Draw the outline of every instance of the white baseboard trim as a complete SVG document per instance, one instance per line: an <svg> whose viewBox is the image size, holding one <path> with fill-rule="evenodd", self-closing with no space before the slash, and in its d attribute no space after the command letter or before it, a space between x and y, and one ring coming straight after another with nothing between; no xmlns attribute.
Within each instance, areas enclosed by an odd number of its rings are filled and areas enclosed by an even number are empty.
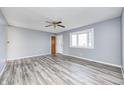
<svg viewBox="0 0 124 93"><path fill-rule="evenodd" d="M92 61L98 63L111 66L117 67L121 68L121 65L118 65L105 62L96 60L91 59L82 57L72 55L66 54L62 54L64 55L73 57L86 60Z"/></svg>
<svg viewBox="0 0 124 93"><path fill-rule="evenodd" d="M49 55L51 53L45 53L43 54L35 55L22 57L14 58L7 58L7 61L17 60L27 58L35 57L40 56Z"/></svg>
<svg viewBox="0 0 124 93"><path fill-rule="evenodd" d="M98 63L104 64L107 65L121 68L121 65L118 65L105 62L91 59L77 56L66 54L62 53L62 55L64 55L74 57L81 59L92 61ZM35 55L22 57L16 58L8 58L7 61L17 60L27 58L39 56L49 55L51 53L44 53L46 54Z"/></svg>

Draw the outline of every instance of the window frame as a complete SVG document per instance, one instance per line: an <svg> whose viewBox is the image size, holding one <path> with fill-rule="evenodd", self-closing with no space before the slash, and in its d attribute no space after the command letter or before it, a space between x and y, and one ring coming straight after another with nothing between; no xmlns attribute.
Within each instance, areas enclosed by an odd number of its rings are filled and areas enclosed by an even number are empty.
<svg viewBox="0 0 124 93"><path fill-rule="evenodd" d="M90 49L94 49L94 28L89 28L91 29L82 30L84 31L72 32L70 34L70 48L79 48ZM78 38L79 38L78 34L89 33L90 31L91 33L91 41L92 39L91 43L92 41L92 46L90 48L88 43L88 47L80 46L79 46L78 42ZM72 37L73 33L75 35L77 35L77 46L72 46ZM89 38L88 41L87 41L89 44ZM87 37L88 39L89 37L90 36ZM90 34L86 34L88 35Z"/></svg>

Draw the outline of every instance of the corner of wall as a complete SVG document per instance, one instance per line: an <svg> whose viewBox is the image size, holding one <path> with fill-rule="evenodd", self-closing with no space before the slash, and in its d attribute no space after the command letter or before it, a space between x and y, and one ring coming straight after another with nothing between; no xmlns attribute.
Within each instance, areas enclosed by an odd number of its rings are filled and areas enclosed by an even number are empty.
<svg viewBox="0 0 124 93"><path fill-rule="evenodd" d="M124 47L123 49L124 45L124 21L123 23L124 19L124 8L122 8L121 19L121 24L122 36L122 41L121 39L122 45L121 47L122 51L122 61L121 65L123 66L121 68L123 76L124 79Z"/></svg>

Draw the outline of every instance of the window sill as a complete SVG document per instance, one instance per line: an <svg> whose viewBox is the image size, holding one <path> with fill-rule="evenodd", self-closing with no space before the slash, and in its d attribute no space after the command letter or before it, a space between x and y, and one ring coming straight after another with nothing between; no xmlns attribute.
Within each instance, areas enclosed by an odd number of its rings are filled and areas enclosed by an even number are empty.
<svg viewBox="0 0 124 93"><path fill-rule="evenodd" d="M94 49L96 48L92 48L82 47L71 47L69 48L74 48L81 49L79 48L84 49Z"/></svg>

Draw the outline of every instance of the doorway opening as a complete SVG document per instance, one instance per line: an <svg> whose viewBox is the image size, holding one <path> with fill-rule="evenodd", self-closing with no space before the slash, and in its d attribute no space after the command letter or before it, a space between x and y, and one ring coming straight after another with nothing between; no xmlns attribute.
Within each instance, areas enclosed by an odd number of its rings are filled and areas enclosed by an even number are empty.
<svg viewBox="0 0 124 93"><path fill-rule="evenodd" d="M62 55L63 51L63 35L57 35L57 53L61 53Z"/></svg>
<svg viewBox="0 0 124 93"><path fill-rule="evenodd" d="M51 55L55 55L56 53L56 36L51 36Z"/></svg>
<svg viewBox="0 0 124 93"><path fill-rule="evenodd" d="M63 54L63 35L54 35L56 36L51 36L51 55L55 55L57 53Z"/></svg>

